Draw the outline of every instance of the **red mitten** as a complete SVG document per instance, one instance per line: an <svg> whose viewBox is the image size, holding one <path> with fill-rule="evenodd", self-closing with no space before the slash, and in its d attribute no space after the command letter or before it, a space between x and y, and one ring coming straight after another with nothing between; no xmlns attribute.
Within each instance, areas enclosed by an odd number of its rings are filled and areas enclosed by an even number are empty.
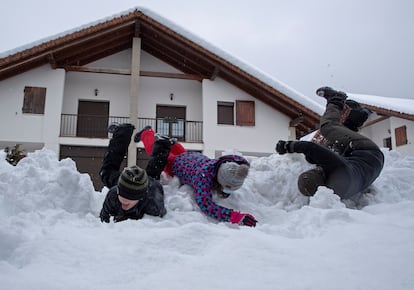
<svg viewBox="0 0 414 290"><path fill-rule="evenodd" d="M257 220L251 214L236 212L238 211L233 211L231 214L230 218L230 222L235 224L244 225L252 227L255 227L257 222Z"/></svg>

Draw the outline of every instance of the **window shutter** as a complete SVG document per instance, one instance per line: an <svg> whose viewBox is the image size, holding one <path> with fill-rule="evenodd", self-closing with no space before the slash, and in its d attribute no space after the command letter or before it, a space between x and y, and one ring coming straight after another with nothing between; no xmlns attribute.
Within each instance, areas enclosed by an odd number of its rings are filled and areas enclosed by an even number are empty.
<svg viewBox="0 0 414 290"><path fill-rule="evenodd" d="M406 127L405 125L397 128L395 128L395 130L396 146L399 146L404 145L408 143L407 140L407 136Z"/></svg>
<svg viewBox="0 0 414 290"><path fill-rule="evenodd" d="M46 89L47 88L36 87L32 87L26 86L24 90L24 98L22 112L25 113L40 114L44 114L45 103Z"/></svg>
<svg viewBox="0 0 414 290"><path fill-rule="evenodd" d="M24 99L23 104L22 113L31 113L33 110L33 98L32 87L25 87L24 92Z"/></svg>
<svg viewBox="0 0 414 290"><path fill-rule="evenodd" d="M38 114L44 114L45 102L46 88L36 87L37 88L33 88L33 102L34 104L33 113Z"/></svg>
<svg viewBox="0 0 414 290"><path fill-rule="evenodd" d="M236 125L241 126L255 126L255 102L253 101L236 101Z"/></svg>

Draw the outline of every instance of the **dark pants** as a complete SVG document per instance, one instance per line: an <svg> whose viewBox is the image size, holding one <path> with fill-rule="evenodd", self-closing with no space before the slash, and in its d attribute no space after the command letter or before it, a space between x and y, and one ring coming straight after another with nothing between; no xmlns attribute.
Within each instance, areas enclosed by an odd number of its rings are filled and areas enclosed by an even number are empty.
<svg viewBox="0 0 414 290"><path fill-rule="evenodd" d="M106 187L110 188L117 184L119 176L121 175L120 166L125 156L126 156L134 128L131 124L122 124L114 132L104 156L100 173L101 181ZM159 140L154 143L153 150L146 168L147 175L155 179L159 180L162 172L167 162L168 155L170 151L171 146L170 142L163 140Z"/></svg>
<svg viewBox="0 0 414 290"><path fill-rule="evenodd" d="M327 104L326 110L320 121L320 130L322 134L327 140L329 145L340 150L340 154L324 146L310 142L303 141L295 143L294 152L306 154L305 155L307 161L322 168L326 177L325 185L330 188L343 199L351 199L356 201L361 197L361 192L369 186L377 177L381 171L383 166L383 154L375 143L366 137L343 126L339 121L341 115L341 111L335 104Z"/></svg>
<svg viewBox="0 0 414 290"><path fill-rule="evenodd" d="M321 118L320 123L320 131L322 135L326 138L329 146L336 149L340 154L346 154L348 150L357 149L378 149L378 146L372 141L368 138L340 124L340 119L342 111L339 107L333 104L327 104L326 110Z"/></svg>

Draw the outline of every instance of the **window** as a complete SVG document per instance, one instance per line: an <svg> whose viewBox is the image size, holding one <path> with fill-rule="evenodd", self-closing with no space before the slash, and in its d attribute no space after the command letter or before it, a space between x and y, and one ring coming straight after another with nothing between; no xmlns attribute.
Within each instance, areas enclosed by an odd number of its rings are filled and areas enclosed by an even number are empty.
<svg viewBox="0 0 414 290"><path fill-rule="evenodd" d="M234 125L234 103L232 102L219 102L221 101L217 102L217 123L220 124Z"/></svg>
<svg viewBox="0 0 414 290"><path fill-rule="evenodd" d="M236 125L241 126L254 126L255 124L255 105L254 101L236 101Z"/></svg>
<svg viewBox="0 0 414 290"><path fill-rule="evenodd" d="M389 148L389 150L392 150L392 146L391 137L389 137L384 139L383 140L383 145L385 148Z"/></svg>
<svg viewBox="0 0 414 290"><path fill-rule="evenodd" d="M408 143L407 140L407 136L406 127L405 125L397 128L395 128L395 130L396 146L399 146L404 145Z"/></svg>
<svg viewBox="0 0 414 290"><path fill-rule="evenodd" d="M24 90L24 99L22 111L23 113L40 114L44 114L45 104L46 88L38 87L30 87L26 86Z"/></svg>
<svg viewBox="0 0 414 290"><path fill-rule="evenodd" d="M246 101L236 100L236 126L255 126L255 101ZM234 125L234 102L220 102L220 100L217 104L217 119L218 117L217 123L220 124Z"/></svg>

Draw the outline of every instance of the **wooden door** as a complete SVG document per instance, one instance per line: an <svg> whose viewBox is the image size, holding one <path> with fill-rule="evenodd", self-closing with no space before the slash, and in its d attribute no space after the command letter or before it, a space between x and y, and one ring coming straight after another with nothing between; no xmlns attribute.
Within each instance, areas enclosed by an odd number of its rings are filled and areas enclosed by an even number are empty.
<svg viewBox="0 0 414 290"><path fill-rule="evenodd" d="M85 101L79 101L78 108L77 133L77 137L88 137L107 138L108 136L107 130L108 126L109 112L109 102Z"/></svg>

